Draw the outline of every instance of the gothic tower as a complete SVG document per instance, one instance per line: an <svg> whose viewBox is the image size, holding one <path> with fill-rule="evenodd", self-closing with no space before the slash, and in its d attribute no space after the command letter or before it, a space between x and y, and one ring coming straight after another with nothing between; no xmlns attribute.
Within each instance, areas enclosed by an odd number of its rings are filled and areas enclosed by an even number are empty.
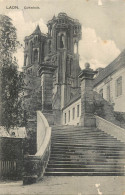
<svg viewBox="0 0 125 195"><path fill-rule="evenodd" d="M48 27L48 32L47 43L48 53L47 55L49 59L51 59L52 64L56 65L58 67L57 68L54 74L53 83L53 109L62 109L70 100L79 87L78 73L80 72L79 61L79 55L78 51L79 41L81 38L81 26L78 20L75 20L69 17L64 13L59 13L57 17L54 16L52 20L49 21L47 25Z"/></svg>
<svg viewBox="0 0 125 195"><path fill-rule="evenodd" d="M57 17L54 16L47 24L48 28L48 32L46 35L41 32L39 26L37 26L34 32L30 36L25 37L24 64L25 88L25 101L26 109L29 113L29 117L32 118L35 113L36 110L41 110L43 111L52 110L52 111L56 117L60 115L59 120L61 119L61 114L62 110L65 106L80 89L80 84L78 76L80 71L79 62L79 53L78 49L79 45L79 42L81 38L81 26L78 20L75 20L69 17L64 13L59 13Z"/></svg>
<svg viewBox="0 0 125 195"><path fill-rule="evenodd" d="M31 123L35 124L34 123L34 120L36 120L36 110L41 110L41 100L42 96L41 91L41 81L38 70L41 63L43 62L45 54L45 49L46 35L45 35L42 33L41 32L39 26L37 26L34 32L30 35L26 37L25 38L24 61L23 71L24 73L24 106L28 116L28 123L30 123L28 126L29 130L31 125L32 126L33 126Z"/></svg>
<svg viewBox="0 0 125 195"><path fill-rule="evenodd" d="M38 68L39 66L43 61L45 54L45 47L46 35L45 35L42 33L41 32L39 26L37 26L34 32L29 36L25 37L25 42L24 59L24 72L28 71L27 72L28 74L33 76L37 76L38 74Z"/></svg>

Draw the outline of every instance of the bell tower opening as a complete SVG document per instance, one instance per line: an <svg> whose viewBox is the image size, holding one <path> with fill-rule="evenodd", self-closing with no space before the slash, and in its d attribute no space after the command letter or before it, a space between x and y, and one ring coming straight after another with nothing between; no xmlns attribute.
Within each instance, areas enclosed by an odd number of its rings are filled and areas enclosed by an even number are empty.
<svg viewBox="0 0 125 195"><path fill-rule="evenodd" d="M50 61L57 67L55 72L54 73L54 77L56 77L56 83L53 87L53 94L54 92L53 99L53 105L54 109L56 107L57 109L57 95L60 95L61 99L58 107L63 108L70 99L71 94L70 94L72 90L76 90L79 86L78 81L78 74L80 70L79 64L78 45L79 42L81 38L81 25L78 20L70 18L67 14L63 13L59 13L57 17L54 16L52 20L49 21L47 25L48 27L48 36L47 40L48 48L49 51L47 55L49 56L48 61ZM52 50L51 52L50 54L50 50ZM56 61L53 59L57 59Z"/></svg>
<svg viewBox="0 0 125 195"><path fill-rule="evenodd" d="M65 48L65 38L64 34L61 34L60 37L60 48Z"/></svg>
<svg viewBox="0 0 125 195"><path fill-rule="evenodd" d="M38 50L36 48L34 51L34 62L38 62Z"/></svg>

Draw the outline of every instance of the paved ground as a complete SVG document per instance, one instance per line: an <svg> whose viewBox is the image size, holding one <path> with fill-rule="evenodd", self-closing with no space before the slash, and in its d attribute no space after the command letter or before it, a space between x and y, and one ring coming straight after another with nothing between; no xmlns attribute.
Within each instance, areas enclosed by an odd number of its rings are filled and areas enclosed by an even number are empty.
<svg viewBox="0 0 125 195"><path fill-rule="evenodd" d="M8 183L2 182L0 184L0 195L12 194L13 195L17 194L22 195L33 195L31 194L42 195L125 195L125 177L110 177L112 176L106 177L98 177L92 176L94 177L90 177L84 176L86 177L44 177L43 181L39 182L40 183L24 186L23 186L21 181L19 182L6 182Z"/></svg>

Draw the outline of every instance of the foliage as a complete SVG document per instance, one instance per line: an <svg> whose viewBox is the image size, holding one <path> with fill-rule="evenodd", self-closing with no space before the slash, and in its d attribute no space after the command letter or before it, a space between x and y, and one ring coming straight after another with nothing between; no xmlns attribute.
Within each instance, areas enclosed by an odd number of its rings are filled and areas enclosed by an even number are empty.
<svg viewBox="0 0 125 195"><path fill-rule="evenodd" d="M2 57L2 59L0 60L6 61L11 60L13 53L16 52L17 48L17 47L19 44L18 40L17 42L16 28L13 26L12 21L9 17L4 15L0 15L0 57Z"/></svg>
<svg viewBox="0 0 125 195"><path fill-rule="evenodd" d="M14 54L16 51L19 44L17 40L16 30L12 23L11 19L8 16L0 15L0 69L1 97L1 113L2 111L1 124L4 126L9 130L10 127L19 126L21 125L22 118L23 112L21 105L21 100L20 96L22 84L22 78L18 71L17 67L18 67L16 59L14 56Z"/></svg>
<svg viewBox="0 0 125 195"><path fill-rule="evenodd" d="M122 123L125 123L125 114L123 117L123 114L119 112L114 112L114 115L115 119Z"/></svg>
<svg viewBox="0 0 125 195"><path fill-rule="evenodd" d="M25 138L24 143L24 154L28 154L33 155L35 154L37 150L36 147L36 132L30 131L28 131L28 136L29 137Z"/></svg>
<svg viewBox="0 0 125 195"><path fill-rule="evenodd" d="M94 109L94 114L103 118L105 117L104 105L102 101L98 101L94 100L94 107L93 105Z"/></svg>

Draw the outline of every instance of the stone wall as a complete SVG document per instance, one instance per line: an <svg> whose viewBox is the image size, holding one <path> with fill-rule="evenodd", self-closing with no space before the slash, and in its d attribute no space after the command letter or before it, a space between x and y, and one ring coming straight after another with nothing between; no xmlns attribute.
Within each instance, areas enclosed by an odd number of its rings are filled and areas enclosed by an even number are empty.
<svg viewBox="0 0 125 195"><path fill-rule="evenodd" d="M24 185L34 183L36 182L43 177L45 170L45 169L47 165L50 154L51 140L51 126L50 128L47 120L43 114L39 111L37 113L37 151L35 155L28 155L24 158L24 162L23 167L24 165L23 179L23 183Z"/></svg>

